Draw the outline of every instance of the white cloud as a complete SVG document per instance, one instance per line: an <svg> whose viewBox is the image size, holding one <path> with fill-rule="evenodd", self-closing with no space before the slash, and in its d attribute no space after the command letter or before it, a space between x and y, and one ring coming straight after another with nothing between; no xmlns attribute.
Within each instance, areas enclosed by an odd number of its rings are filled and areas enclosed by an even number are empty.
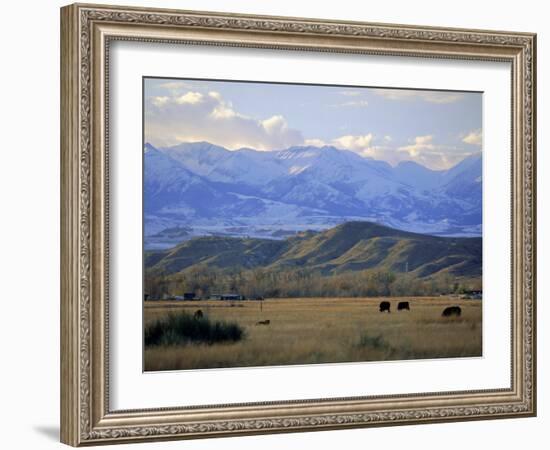
<svg viewBox="0 0 550 450"><path fill-rule="evenodd" d="M415 145L421 145L419 146L426 145L430 145L433 140L433 135L426 135L422 136L418 136L414 138Z"/></svg>
<svg viewBox="0 0 550 450"><path fill-rule="evenodd" d="M241 113L218 92L205 90L199 91L195 88L187 91L170 92L166 95L152 96L146 99L145 116L145 140L159 147L174 145L182 142L207 141L232 150L244 147L267 151L287 148L296 145L310 145L319 147L331 145L337 148L352 151L362 156L383 160L395 165L402 161L414 161L433 169L446 169L473 153L462 149L438 143L434 135L425 135L413 137L406 145L394 143L392 136L376 136L372 133L360 134L344 134L333 139L304 138L300 131L291 128L285 117L279 114L259 120ZM481 146L481 130L476 130L462 137L463 143ZM354 95L347 95L351 102L363 100Z"/></svg>
<svg viewBox="0 0 550 450"><path fill-rule="evenodd" d="M151 101L155 106L160 107L161 107L169 102L170 98L166 96L158 96L156 97L152 97Z"/></svg>
<svg viewBox="0 0 550 450"><path fill-rule="evenodd" d="M306 139L304 143L308 146L322 147L328 145L326 142L320 139L313 138L315 139Z"/></svg>
<svg viewBox="0 0 550 450"><path fill-rule="evenodd" d="M192 86L190 83L183 81L168 81L157 85L161 88L167 89L173 91L175 91L192 88Z"/></svg>
<svg viewBox="0 0 550 450"><path fill-rule="evenodd" d="M338 93L344 96L353 97L361 96L362 94L362 92L358 90L343 90Z"/></svg>
<svg viewBox="0 0 550 450"><path fill-rule="evenodd" d="M186 91L160 97L151 97L146 100L145 140L157 146L169 146L184 142L205 140L229 149L236 149L244 147L250 147L260 150L274 150L305 143L300 131L290 128L284 116L277 115L261 120L246 116L235 110L230 102L225 101L223 97L219 92L211 91L207 93L192 91Z"/></svg>
<svg viewBox="0 0 550 450"><path fill-rule="evenodd" d="M372 132L365 135L345 135L334 139L327 143L321 140L313 139L307 140L308 145L322 146L317 144L331 145L339 149L348 150L353 152L363 157L368 157L389 162L391 164L396 164L401 160L393 154L397 154L396 150L387 145L374 144L378 140ZM383 136L382 141L386 144L389 142L388 138L391 140L390 136Z"/></svg>
<svg viewBox="0 0 550 450"><path fill-rule="evenodd" d="M464 142L471 145L481 146L482 144L482 132L479 128L479 130L475 130L467 134L462 140Z"/></svg>
<svg viewBox="0 0 550 450"><path fill-rule="evenodd" d="M265 128L268 133L272 134L287 129L287 125L286 121L282 115L275 115L268 119L261 121L262 126Z"/></svg>
<svg viewBox="0 0 550 450"><path fill-rule="evenodd" d="M187 103L192 104L196 104L202 102L204 98L203 94L196 92L190 91L185 94L175 98L175 102L179 104L183 104Z"/></svg>
<svg viewBox="0 0 550 450"><path fill-rule="evenodd" d="M397 101L413 101L418 100L438 104L444 104L453 103L461 100L465 97L462 93L456 92L434 91L407 90L405 89L374 89L373 92L387 99Z"/></svg>
<svg viewBox="0 0 550 450"><path fill-rule="evenodd" d="M366 100L352 100L348 101L331 105L333 107L367 107L368 105L368 101Z"/></svg>
<svg viewBox="0 0 550 450"><path fill-rule="evenodd" d="M433 151L436 147L432 143L433 135L427 135L423 136L418 136L414 138L414 143L410 145L399 147L398 150L402 152L408 153L409 156L413 158L419 156L421 152L429 151Z"/></svg>
<svg viewBox="0 0 550 450"><path fill-rule="evenodd" d="M222 101L222 97L220 93L215 91L210 91L208 94L209 96L218 100Z"/></svg>
<svg viewBox="0 0 550 450"><path fill-rule="evenodd" d="M404 158L404 160L411 160L421 164L429 168L436 170L448 169L467 157L477 152L470 152L453 146L434 143L434 135L425 135L423 136L418 136L412 139L413 143L409 145L398 147L398 150Z"/></svg>
<svg viewBox="0 0 550 450"><path fill-rule="evenodd" d="M163 92L172 96L177 96L189 91L207 93L212 88L212 84L210 82L201 80L168 80L152 79L148 79L147 82L148 82L147 86L154 89L159 89Z"/></svg>
<svg viewBox="0 0 550 450"><path fill-rule="evenodd" d="M363 157L366 157L386 161L394 165L401 161L403 159L397 150L387 145L391 139L389 136L385 136L381 139L375 137L373 133L371 133L364 135L346 135L332 140L330 144L340 149L352 151ZM384 144L382 145L376 142L381 140Z"/></svg>
<svg viewBox="0 0 550 450"><path fill-rule="evenodd" d="M337 107L335 108L344 107L367 107L369 103L366 99L362 98L364 91L356 90L343 90L338 92L341 96L349 99L344 101L330 105L332 107Z"/></svg>
<svg viewBox="0 0 550 450"><path fill-rule="evenodd" d="M411 139L408 145L400 146L392 145L393 140L391 136L376 137L373 133L363 135L347 135L336 138L328 142L318 139L307 139L306 144L319 146L326 145L332 145L337 148L352 151L363 157L367 157L388 162L392 165L396 165L404 161L412 161L434 170L442 170L450 168L465 158L475 153L451 146L436 143L434 135L427 135L417 136Z"/></svg>
<svg viewBox="0 0 550 450"><path fill-rule="evenodd" d="M339 148L351 150L356 152L360 152L369 147L372 142L374 137L372 133L365 135L348 135L342 136L333 140L332 143Z"/></svg>
<svg viewBox="0 0 550 450"><path fill-rule="evenodd" d="M223 106L218 106L211 112L210 116L215 119L229 119L237 116L237 115L233 109Z"/></svg>

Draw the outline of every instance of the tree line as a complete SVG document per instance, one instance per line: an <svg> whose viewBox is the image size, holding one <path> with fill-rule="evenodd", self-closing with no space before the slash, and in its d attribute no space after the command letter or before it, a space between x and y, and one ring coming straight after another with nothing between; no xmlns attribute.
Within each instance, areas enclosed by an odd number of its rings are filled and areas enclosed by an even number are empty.
<svg viewBox="0 0 550 450"><path fill-rule="evenodd" d="M320 272L304 269L273 269L259 268L248 270L235 269L229 270L197 265L176 274L168 275L158 271L145 271L145 292L152 298L156 299L191 292L199 297L206 298L214 294L233 293L250 298L341 297L406 296L430 296L463 292L468 289L473 290L481 289L481 280L477 279L457 281L456 277L446 273L425 280L408 273L398 273L377 269L326 275Z"/></svg>

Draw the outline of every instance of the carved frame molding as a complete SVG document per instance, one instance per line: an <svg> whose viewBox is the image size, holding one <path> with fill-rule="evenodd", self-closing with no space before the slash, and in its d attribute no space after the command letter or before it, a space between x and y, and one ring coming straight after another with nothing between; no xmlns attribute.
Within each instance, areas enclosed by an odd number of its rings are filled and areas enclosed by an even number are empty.
<svg viewBox="0 0 550 450"><path fill-rule="evenodd" d="M63 442L74 446L148 440L206 437L449 421L528 416L536 415L535 263L536 259L535 162L536 38L534 34L303 19L74 4L61 9L61 84L62 248L61 413L61 437ZM314 400L131 411L110 411L108 391L108 130L108 78L109 44L114 40L128 40L295 50L413 56L417 57L509 61L512 68L512 249L512 385L509 389Z"/></svg>

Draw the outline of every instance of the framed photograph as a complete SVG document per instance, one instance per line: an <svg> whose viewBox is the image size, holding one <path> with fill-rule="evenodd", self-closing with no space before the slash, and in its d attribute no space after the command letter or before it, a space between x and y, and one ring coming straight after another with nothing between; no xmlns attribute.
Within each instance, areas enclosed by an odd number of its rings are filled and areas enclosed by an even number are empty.
<svg viewBox="0 0 550 450"><path fill-rule="evenodd" d="M61 441L74 446L130 442L530 416L536 415L535 282L536 271L535 146L536 35L529 33L457 29L76 4L61 8L62 316Z"/></svg>

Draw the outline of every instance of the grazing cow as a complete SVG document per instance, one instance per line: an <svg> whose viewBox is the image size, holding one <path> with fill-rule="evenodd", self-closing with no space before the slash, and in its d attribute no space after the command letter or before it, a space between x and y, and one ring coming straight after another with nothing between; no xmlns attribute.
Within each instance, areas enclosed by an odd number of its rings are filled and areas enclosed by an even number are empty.
<svg viewBox="0 0 550 450"><path fill-rule="evenodd" d="M264 321L259 321L255 324L258 325L268 325L270 324L270 320L262 320Z"/></svg>
<svg viewBox="0 0 550 450"><path fill-rule="evenodd" d="M204 315L201 309L197 310L196 310L193 316L194 319L201 319L205 316Z"/></svg>
<svg viewBox="0 0 550 450"><path fill-rule="evenodd" d="M390 310L390 306L391 306L390 302L386 301L382 301L379 306L379 311L382 312L387 311L388 313L392 312Z"/></svg>
<svg viewBox="0 0 550 450"><path fill-rule="evenodd" d="M403 310L409 310L410 312L410 306L408 301L402 301L398 303L397 309L398 311Z"/></svg>
<svg viewBox="0 0 550 450"><path fill-rule="evenodd" d="M452 306L445 308L442 313L442 317L446 317L457 316L457 317L461 316L461 308L458 306Z"/></svg>

